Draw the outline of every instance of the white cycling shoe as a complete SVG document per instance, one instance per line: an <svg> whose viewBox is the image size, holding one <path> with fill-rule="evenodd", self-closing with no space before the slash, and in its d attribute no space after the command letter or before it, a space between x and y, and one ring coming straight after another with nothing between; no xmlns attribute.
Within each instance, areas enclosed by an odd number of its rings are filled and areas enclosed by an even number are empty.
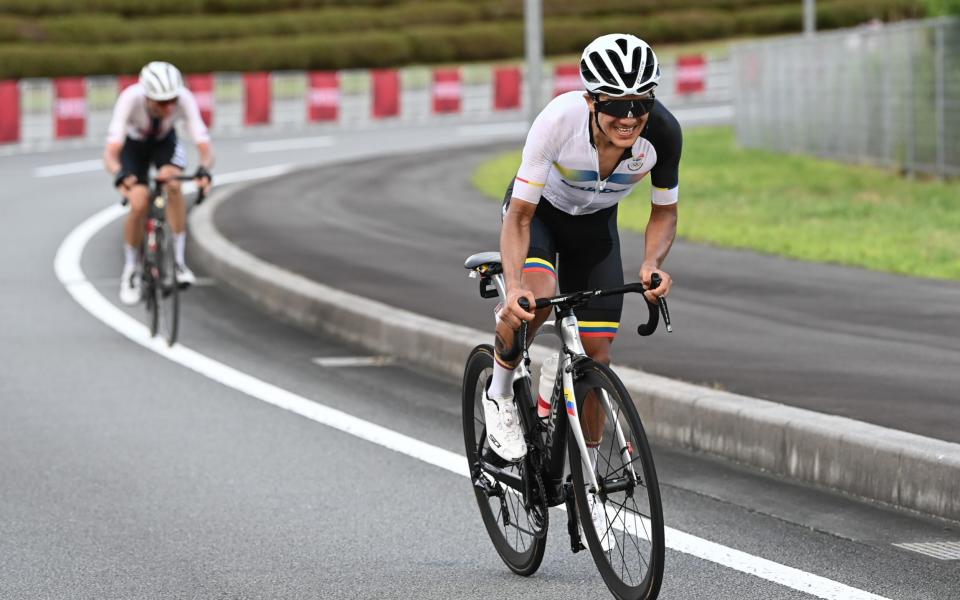
<svg viewBox="0 0 960 600"><path fill-rule="evenodd" d="M616 542L615 533L609 523L604 505L597 495L589 492L587 494L589 508L595 531L600 541L600 545L603 552L610 552L616 548Z"/></svg>
<svg viewBox="0 0 960 600"><path fill-rule="evenodd" d="M184 264L176 264L175 269L178 286L183 289L193 285L196 283L196 278L192 271Z"/></svg>
<svg viewBox="0 0 960 600"><path fill-rule="evenodd" d="M136 267L126 267L125 265L121 275L119 297L122 304L130 306L135 305L142 299L141 280L140 274Z"/></svg>
<svg viewBox="0 0 960 600"><path fill-rule="evenodd" d="M484 392L483 403L487 437L491 449L499 456L505 460L512 462L520 461L525 455L527 450L517 409L512 397L500 398L489 398L486 392Z"/></svg>

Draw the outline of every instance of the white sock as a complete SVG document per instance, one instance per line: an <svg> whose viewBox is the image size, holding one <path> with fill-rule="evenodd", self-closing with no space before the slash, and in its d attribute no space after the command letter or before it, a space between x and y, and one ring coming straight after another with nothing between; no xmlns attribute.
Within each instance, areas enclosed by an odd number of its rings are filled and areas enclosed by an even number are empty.
<svg viewBox="0 0 960 600"><path fill-rule="evenodd" d="M137 249L127 244L124 244L124 260L125 258L124 267L125 270L132 269L136 267L138 257L138 253Z"/></svg>
<svg viewBox="0 0 960 600"><path fill-rule="evenodd" d="M490 398L504 398L513 396L513 387L514 370L503 367L500 363L494 360L493 371L489 391Z"/></svg>
<svg viewBox="0 0 960 600"><path fill-rule="evenodd" d="M184 261L186 237L186 231L174 234L175 250L175 259L177 264L182 266L185 264Z"/></svg>

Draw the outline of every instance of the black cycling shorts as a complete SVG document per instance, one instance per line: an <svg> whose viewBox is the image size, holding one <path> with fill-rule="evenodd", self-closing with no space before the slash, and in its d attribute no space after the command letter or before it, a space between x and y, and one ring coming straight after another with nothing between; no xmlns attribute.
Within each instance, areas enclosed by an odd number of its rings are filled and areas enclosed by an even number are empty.
<svg viewBox="0 0 960 600"><path fill-rule="evenodd" d="M120 160L123 170L131 174L135 174L139 183L147 185L150 165L158 169L168 164L184 169L187 165L185 150L179 141L174 130L171 130L167 136L162 139L135 140L128 137L125 141L120 156Z"/></svg>
<svg viewBox="0 0 960 600"><path fill-rule="evenodd" d="M617 205L589 214L573 216L556 208L545 198L541 198L531 224L530 245L523 272L542 272L551 274L557 279L560 293L621 286L624 282L617 222ZM588 303L574 311L579 323L581 337L614 338L619 327L623 302L622 294L590 299ZM512 197L512 181L507 190L503 205L503 215Z"/></svg>

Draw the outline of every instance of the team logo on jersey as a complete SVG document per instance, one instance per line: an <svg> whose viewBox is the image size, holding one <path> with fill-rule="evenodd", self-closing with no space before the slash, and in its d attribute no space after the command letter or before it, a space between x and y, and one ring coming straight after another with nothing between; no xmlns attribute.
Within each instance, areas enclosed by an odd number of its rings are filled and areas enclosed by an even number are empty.
<svg viewBox="0 0 960 600"><path fill-rule="evenodd" d="M645 153L640 153L639 155L633 156L627 164L628 170L633 171L637 171L641 169L644 163L645 157Z"/></svg>

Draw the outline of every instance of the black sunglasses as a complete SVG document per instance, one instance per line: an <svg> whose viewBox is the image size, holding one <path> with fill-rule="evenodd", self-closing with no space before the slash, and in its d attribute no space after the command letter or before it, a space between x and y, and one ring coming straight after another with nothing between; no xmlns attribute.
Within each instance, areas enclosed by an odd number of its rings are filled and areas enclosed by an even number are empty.
<svg viewBox="0 0 960 600"><path fill-rule="evenodd" d="M652 95L648 98L629 100L622 100L614 99L602 101L596 100L596 111L618 118L626 118L628 117L639 118L652 111L656 99Z"/></svg>

